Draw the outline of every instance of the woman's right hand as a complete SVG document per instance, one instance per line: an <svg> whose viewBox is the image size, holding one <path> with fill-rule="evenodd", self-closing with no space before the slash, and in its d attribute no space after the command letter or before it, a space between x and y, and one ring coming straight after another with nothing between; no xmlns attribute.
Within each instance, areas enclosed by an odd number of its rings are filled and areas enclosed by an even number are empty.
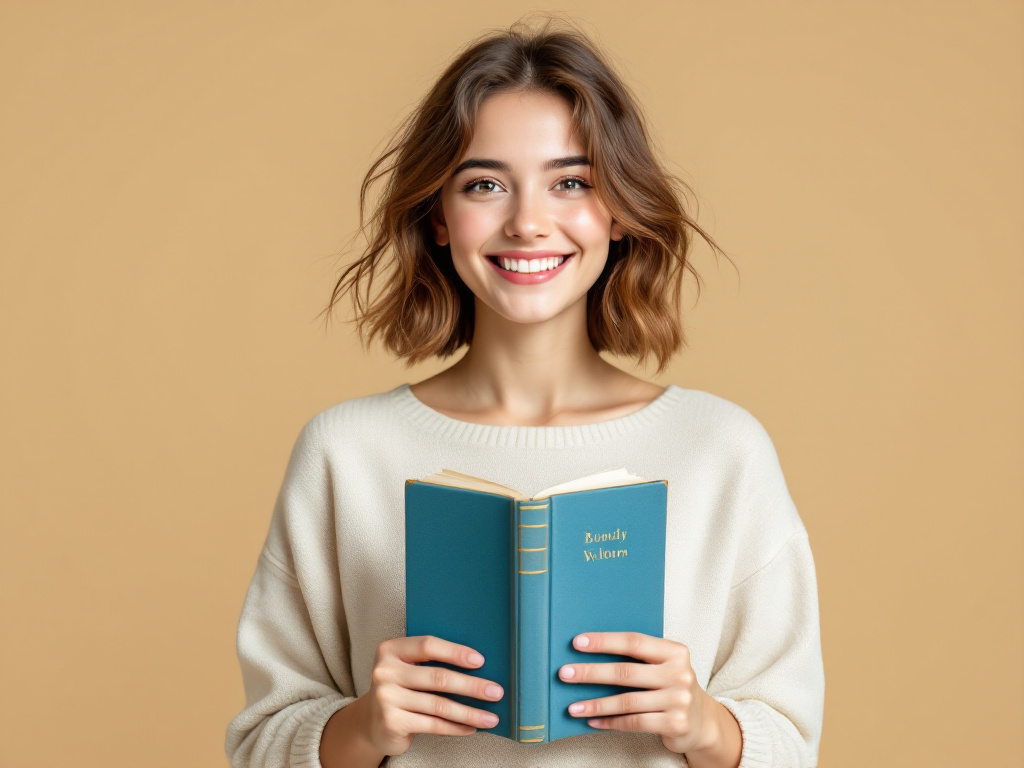
<svg viewBox="0 0 1024 768"><path fill-rule="evenodd" d="M440 667L417 665L425 661L440 661L467 668L478 668L484 663L483 657L473 649L432 636L414 636L386 640L378 646L371 675L371 687L365 696L369 721L369 738L377 749L387 755L400 755L409 749L415 734L470 735L478 728L493 728L499 720L493 713L461 704L428 691L442 691L495 702L504 694L501 686L487 680Z"/></svg>

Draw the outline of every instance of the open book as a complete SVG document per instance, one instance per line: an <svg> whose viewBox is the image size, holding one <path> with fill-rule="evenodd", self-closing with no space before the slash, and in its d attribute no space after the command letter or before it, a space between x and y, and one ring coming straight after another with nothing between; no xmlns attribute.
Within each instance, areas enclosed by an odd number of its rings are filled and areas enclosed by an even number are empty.
<svg viewBox="0 0 1024 768"><path fill-rule="evenodd" d="M634 631L662 637L663 623L667 480L650 481L619 469L590 475L544 489L531 497L498 483L447 469L425 478L408 480L405 486L407 636L433 635L474 648L486 658L480 669L451 668L502 684L506 694L497 703L455 695L451 698L498 715L500 723L487 731L527 745L594 731L583 718L569 716L567 705L579 700L611 695L630 689L617 686L563 683L556 674L565 663L619 661L623 657L577 652L570 643L581 632Z"/></svg>
<svg viewBox="0 0 1024 768"><path fill-rule="evenodd" d="M590 475L550 487L539 492L532 497L528 497L518 491L497 483L470 475L447 469L418 481L504 495L517 500L541 500L553 495L601 488L648 482L644 479L628 473L625 467Z"/></svg>

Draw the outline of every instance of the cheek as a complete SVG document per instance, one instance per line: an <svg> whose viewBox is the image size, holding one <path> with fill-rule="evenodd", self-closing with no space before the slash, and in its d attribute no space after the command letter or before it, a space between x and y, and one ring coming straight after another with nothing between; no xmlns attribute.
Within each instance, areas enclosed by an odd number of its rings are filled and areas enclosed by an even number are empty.
<svg viewBox="0 0 1024 768"><path fill-rule="evenodd" d="M585 206L573 210L566 219L566 226L569 227L581 237L591 242L599 242L610 239L611 229L611 218L606 211L596 206Z"/></svg>
<svg viewBox="0 0 1024 768"><path fill-rule="evenodd" d="M478 262L477 253L483 250L494 230L488 222L488 217L480 210L456 206L445 212L453 265L456 272L475 293L481 266Z"/></svg>
<svg viewBox="0 0 1024 768"><path fill-rule="evenodd" d="M488 238L493 231L496 214L485 205L471 207L461 206L453 206L450 214L445 214L452 243L471 247L479 244Z"/></svg>

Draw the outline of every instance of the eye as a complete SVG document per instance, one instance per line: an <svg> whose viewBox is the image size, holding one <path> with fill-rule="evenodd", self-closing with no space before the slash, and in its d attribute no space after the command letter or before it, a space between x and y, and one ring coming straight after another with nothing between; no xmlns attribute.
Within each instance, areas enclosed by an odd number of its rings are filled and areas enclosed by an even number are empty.
<svg viewBox="0 0 1024 768"><path fill-rule="evenodd" d="M462 192L474 192L482 194L489 194L500 188L496 181L488 179L482 179L469 182L462 187ZM484 187L481 189L477 188Z"/></svg>
<svg viewBox="0 0 1024 768"><path fill-rule="evenodd" d="M572 185L565 188L565 191L574 192L592 188L590 184L583 179L578 177L567 177L557 182L556 187L564 185Z"/></svg>

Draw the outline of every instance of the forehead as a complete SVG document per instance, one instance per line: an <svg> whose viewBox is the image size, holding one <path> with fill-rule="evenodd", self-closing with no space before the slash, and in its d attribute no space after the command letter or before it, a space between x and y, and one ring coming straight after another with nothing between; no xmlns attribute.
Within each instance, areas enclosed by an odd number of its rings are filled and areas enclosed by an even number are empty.
<svg viewBox="0 0 1024 768"><path fill-rule="evenodd" d="M572 110L565 100L553 94L541 92L498 93L486 99L479 108L474 125L473 137L464 157L472 157L538 159L543 160L567 154L585 154L583 144L579 137L571 133Z"/></svg>

